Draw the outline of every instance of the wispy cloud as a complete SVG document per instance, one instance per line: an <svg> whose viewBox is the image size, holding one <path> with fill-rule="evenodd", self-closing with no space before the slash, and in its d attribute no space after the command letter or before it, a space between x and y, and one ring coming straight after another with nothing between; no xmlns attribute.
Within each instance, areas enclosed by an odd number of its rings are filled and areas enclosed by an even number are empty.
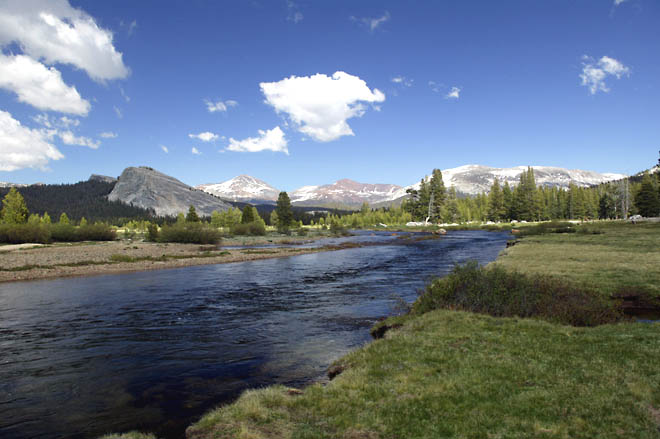
<svg viewBox="0 0 660 439"><path fill-rule="evenodd" d="M304 17L302 13L300 12L299 7L296 3L290 0L287 0L287 9L288 11L287 20L292 22L296 24L303 20Z"/></svg>
<svg viewBox="0 0 660 439"><path fill-rule="evenodd" d="M626 66L616 59L604 56L597 61L591 57L583 55L583 66L582 73L579 75L582 81L581 85L588 87L591 95L596 94L598 91L609 92L610 90L605 81L608 76L612 76L618 79L630 75L630 68Z"/></svg>
<svg viewBox="0 0 660 439"><path fill-rule="evenodd" d="M383 15L379 17L365 17L359 18L354 16L350 16L349 19L354 22L361 24L365 26L372 32L373 32L379 27L386 22L390 20L391 17L389 11L385 11Z"/></svg>
<svg viewBox="0 0 660 439"><path fill-rule="evenodd" d="M165 153L169 153L169 151L168 147L164 146L165 145L160 145L161 150Z"/></svg>
<svg viewBox="0 0 660 439"><path fill-rule="evenodd" d="M231 107L237 106L238 102L234 100L230 100L222 101L220 100L215 102L208 100L204 100L208 111L212 113L220 111L221 112L225 112Z"/></svg>
<svg viewBox="0 0 660 439"><path fill-rule="evenodd" d="M113 109L119 119L121 119L123 118L123 114L121 110L121 109L116 106L113 106Z"/></svg>
<svg viewBox="0 0 660 439"><path fill-rule="evenodd" d="M192 147L191 152L193 152L191 153L195 155L199 155L203 154L195 147Z"/></svg>
<svg viewBox="0 0 660 439"><path fill-rule="evenodd" d="M410 87L414 84L414 79L407 78L403 76L392 77L391 82L392 82L396 84L399 84L406 87Z"/></svg>
<svg viewBox="0 0 660 439"><path fill-rule="evenodd" d="M188 136L193 139L197 139L202 141L205 142L211 142L216 140L219 139L219 135L216 134L211 132L201 132L203 133L195 134L189 134Z"/></svg>
<svg viewBox="0 0 660 439"><path fill-rule="evenodd" d="M100 137L108 139L115 138L119 137L117 136L119 135L113 132L103 132L99 134Z"/></svg>

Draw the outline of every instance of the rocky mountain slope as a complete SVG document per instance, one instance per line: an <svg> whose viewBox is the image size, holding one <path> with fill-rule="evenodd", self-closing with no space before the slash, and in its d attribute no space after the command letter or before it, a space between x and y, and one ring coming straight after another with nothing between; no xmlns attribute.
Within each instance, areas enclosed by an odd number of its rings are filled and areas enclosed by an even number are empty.
<svg viewBox="0 0 660 439"><path fill-rule="evenodd" d="M398 198L394 195L400 193L403 187L391 184L373 184L361 183L348 179L343 179L334 183L320 186L304 186L291 193L290 197L293 204L310 206L315 205L321 206L336 205L349 206L353 207L362 205L362 203L376 204L386 200L392 200Z"/></svg>
<svg viewBox="0 0 660 439"><path fill-rule="evenodd" d="M90 178L89 176L89 181L98 181L108 183L115 183L117 182L117 178L103 175L95 174L91 174Z"/></svg>
<svg viewBox="0 0 660 439"><path fill-rule="evenodd" d="M210 215L213 210L223 211L232 206L212 195L187 185L176 179L148 167L129 167L124 170L114 188L107 198L111 201L117 200L129 204L148 209L153 209L157 215L176 215L180 212L186 212L192 204L200 215Z"/></svg>
<svg viewBox="0 0 660 439"><path fill-rule="evenodd" d="M213 184L202 184L195 187L198 189L221 198L233 201L261 204L271 203L276 201L280 191L267 183L263 181L248 175L240 175L224 182Z"/></svg>
<svg viewBox="0 0 660 439"><path fill-rule="evenodd" d="M29 185L25 184L22 184L6 182L0 182L0 188L17 187L26 187Z"/></svg>

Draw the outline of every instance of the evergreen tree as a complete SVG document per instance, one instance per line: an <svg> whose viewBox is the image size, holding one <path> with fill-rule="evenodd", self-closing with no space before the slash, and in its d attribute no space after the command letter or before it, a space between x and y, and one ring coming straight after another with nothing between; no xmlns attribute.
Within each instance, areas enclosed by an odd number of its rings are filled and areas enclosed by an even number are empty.
<svg viewBox="0 0 660 439"><path fill-rule="evenodd" d="M431 204L431 220L434 221L443 216L443 208L447 198L447 191L444 184L442 174L439 169L433 169L431 177L428 186L429 191L428 200L426 207L426 215L428 215L428 204L431 200L431 194L433 197L433 201Z"/></svg>
<svg viewBox="0 0 660 439"><path fill-rule="evenodd" d="M44 224L51 224L51 218L47 212L45 212L41 218L41 223Z"/></svg>
<svg viewBox="0 0 660 439"><path fill-rule="evenodd" d="M79 224L82 227L84 227L88 225L88 223L85 217L82 217Z"/></svg>
<svg viewBox="0 0 660 439"><path fill-rule="evenodd" d="M27 220L27 223L31 225L36 225L40 224L41 220L38 214L30 214Z"/></svg>
<svg viewBox="0 0 660 439"><path fill-rule="evenodd" d="M599 202L599 206L598 215L600 219L610 219L615 217L615 203L613 197L606 190L601 196Z"/></svg>
<svg viewBox="0 0 660 439"><path fill-rule="evenodd" d="M12 187L2 201L3 208L2 209L2 221L8 224L26 224L29 213L27 206L21 194L17 191L15 187Z"/></svg>
<svg viewBox="0 0 660 439"><path fill-rule="evenodd" d="M278 215L276 210L273 210L270 215L270 224L276 226L277 226L278 222Z"/></svg>
<svg viewBox="0 0 660 439"><path fill-rule="evenodd" d="M252 206L248 204L243 209L242 213L241 222L242 224L246 224L255 221L254 211Z"/></svg>
<svg viewBox="0 0 660 439"><path fill-rule="evenodd" d="M506 180L502 189L502 195L505 214L504 215L504 219L509 219L509 220L514 218L513 214L514 214L513 194L507 180Z"/></svg>
<svg viewBox="0 0 660 439"><path fill-rule="evenodd" d="M277 223L276 225L279 230L287 231L290 226L293 220L293 212L292 212L290 199L287 192L283 191L279 193L279 194L275 211L277 214Z"/></svg>
<svg viewBox="0 0 660 439"><path fill-rule="evenodd" d="M660 215L660 201L658 195L658 190L654 187L653 182L647 171L642 180L641 186L635 197L635 206L642 217L652 217Z"/></svg>
<svg viewBox="0 0 660 439"><path fill-rule="evenodd" d="M500 187L499 180L495 178L489 194L489 199L488 214L487 216L490 221L499 221L504 218L505 214L504 196Z"/></svg>
<svg viewBox="0 0 660 439"><path fill-rule="evenodd" d="M66 213L64 212L61 213L59 220L59 224L66 224L66 225L70 224L70 221Z"/></svg>
<svg viewBox="0 0 660 439"><path fill-rule="evenodd" d="M176 223L177 225L181 225L185 224L186 220L185 221L185 216L183 212L179 212L177 216L177 219Z"/></svg>
<svg viewBox="0 0 660 439"><path fill-rule="evenodd" d="M197 222L201 222L201 221L196 211L194 206L190 205L189 210L186 216L186 222L191 222L189 223Z"/></svg>

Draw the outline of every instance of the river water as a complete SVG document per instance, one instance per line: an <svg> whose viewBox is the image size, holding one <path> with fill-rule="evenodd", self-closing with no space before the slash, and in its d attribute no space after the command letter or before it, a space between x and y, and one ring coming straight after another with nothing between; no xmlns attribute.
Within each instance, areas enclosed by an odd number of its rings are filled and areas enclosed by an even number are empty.
<svg viewBox="0 0 660 439"><path fill-rule="evenodd" d="M446 274L456 264L473 258L483 263L492 261L505 246L508 234L477 231L451 232L439 239L403 243L386 233L360 233L352 239L380 245L275 259L102 276L0 284L0 438L93 438L106 433L137 429L157 433L159 438L182 438L186 427L215 405L231 401L246 389L278 383L299 387L324 376L329 363L370 340L368 329L380 318L393 313L401 299L411 303L430 277Z"/></svg>

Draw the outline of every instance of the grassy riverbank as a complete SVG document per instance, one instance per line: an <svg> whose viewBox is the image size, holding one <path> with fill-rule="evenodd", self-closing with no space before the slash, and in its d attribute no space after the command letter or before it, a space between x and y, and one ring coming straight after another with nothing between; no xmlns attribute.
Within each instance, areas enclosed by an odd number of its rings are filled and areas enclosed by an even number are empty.
<svg viewBox="0 0 660 439"><path fill-rule="evenodd" d="M506 250L495 263L503 267L527 273L557 276L569 281L596 288L604 294L611 294L621 292L645 292L660 298L660 223L650 223L634 224L619 222L600 222L575 226L575 233L548 233L526 236L514 246Z"/></svg>
<svg viewBox="0 0 660 439"><path fill-rule="evenodd" d="M432 438L443 437L480 438L531 437L552 438L658 438L660 419L660 324L622 323L582 328L532 319L501 317L435 308L427 303L413 314L389 319L384 324L391 327L385 337L338 360L334 368L343 372L327 385L315 384L299 392L279 386L246 392L238 401L210 412L188 430L188 438ZM654 280L660 279L660 263L656 263L660 227L618 224L601 224L599 230L529 236L507 251L496 263L510 271L514 267L530 274L532 284L537 274L560 275L580 288L598 288L605 295L630 285L655 291Z"/></svg>

